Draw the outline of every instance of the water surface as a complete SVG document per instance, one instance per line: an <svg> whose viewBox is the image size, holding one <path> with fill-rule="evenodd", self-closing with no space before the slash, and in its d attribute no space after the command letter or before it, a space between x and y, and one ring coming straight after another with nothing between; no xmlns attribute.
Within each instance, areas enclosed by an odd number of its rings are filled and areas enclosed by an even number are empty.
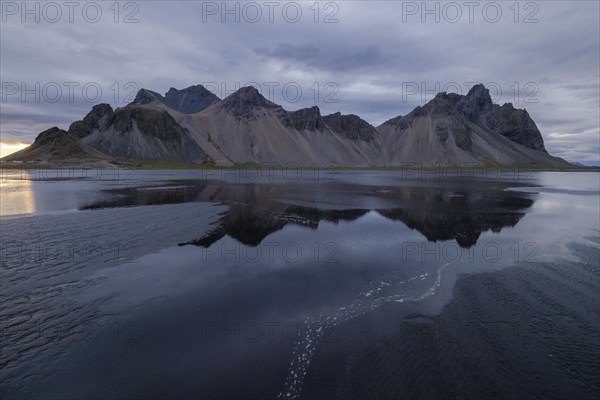
<svg viewBox="0 0 600 400"><path fill-rule="evenodd" d="M540 395L539 379L550 378L558 386L550 397L573 392L583 399L598 389L599 336L598 319L599 174L507 171L481 173L418 171L112 171L38 172L5 174L0 190L2 197L1 332L0 393L9 398L273 398L422 397L525 396ZM551 320L551 326L565 326L564 337L580 344L578 353L548 335L538 354L528 341L543 326L514 315L521 307ZM504 351L508 356L530 354L530 361L514 358L512 371L499 371L490 355ZM467 354L490 357L489 372L468 362ZM510 287L515 281L530 288L495 296L498 287ZM468 276L495 282L489 290L477 291L485 282L465 283ZM543 279L522 272L543 273L550 283L542 289L531 286ZM463 374L439 375L440 362ZM514 389L502 386L505 379L514 381ZM488 303L489 316L476 307ZM406 371L420 371L417 379Z"/></svg>

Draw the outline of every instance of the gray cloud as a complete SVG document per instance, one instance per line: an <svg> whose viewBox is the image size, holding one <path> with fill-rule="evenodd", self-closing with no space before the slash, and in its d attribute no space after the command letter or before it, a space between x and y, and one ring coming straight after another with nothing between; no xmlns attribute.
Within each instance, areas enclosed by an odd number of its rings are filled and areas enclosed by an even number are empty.
<svg viewBox="0 0 600 400"><path fill-rule="evenodd" d="M383 51L376 45L367 45L361 48L348 45L343 49L339 49L335 52L324 52L318 47L314 45L297 45L289 43L279 43L271 48L262 47L255 49L256 54L265 56L265 60L273 60L286 62L304 66L311 70L323 70L335 72L359 72L368 69L376 69L380 66L385 65L391 65L399 60L394 53L387 53Z"/></svg>

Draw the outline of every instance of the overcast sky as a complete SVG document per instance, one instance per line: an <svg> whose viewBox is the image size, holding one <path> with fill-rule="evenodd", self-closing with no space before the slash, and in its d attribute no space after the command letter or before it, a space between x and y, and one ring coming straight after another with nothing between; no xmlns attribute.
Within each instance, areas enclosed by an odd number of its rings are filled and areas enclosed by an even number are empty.
<svg viewBox="0 0 600 400"><path fill-rule="evenodd" d="M429 2L375 1L301 2L227 2L227 11L221 2L165 2L157 1L115 2L29 3L2 1L0 48L2 91L0 128L2 156L16 150L17 146L31 143L39 132L54 125L66 129L72 121L81 119L95 103L106 102L117 108L129 103L140 87L164 93L171 87L182 88L201 83L221 98L245 85L257 86L265 96L291 111L316 104L324 115L338 111L357 114L374 125L407 112L431 99L438 90L465 94L474 82L485 83L497 103L511 102L518 108L526 108L540 129L549 152L569 160L598 165L600 149L600 4L596 1L555 1L493 2Z"/></svg>

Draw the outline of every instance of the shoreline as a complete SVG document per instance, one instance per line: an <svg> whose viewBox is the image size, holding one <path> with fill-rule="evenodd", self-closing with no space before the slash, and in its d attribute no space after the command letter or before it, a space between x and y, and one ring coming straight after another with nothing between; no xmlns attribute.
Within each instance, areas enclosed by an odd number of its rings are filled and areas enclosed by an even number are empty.
<svg viewBox="0 0 600 400"><path fill-rule="evenodd" d="M403 165L385 166L357 166L307 165L303 166L294 164L286 165L270 165L250 163L238 163L230 165L204 164L198 164L171 162L152 162L132 160L128 161L89 163L49 163L41 162L37 163L27 162L4 161L0 162L0 170L26 170L61 169L72 170L76 169L87 170L93 169L160 170L300 170L313 171L317 170L330 171L422 171L456 170L461 171L513 171L518 172L537 171L574 172L600 172L600 166L577 166L567 167L524 165L517 164L511 165L498 165L494 164L466 166L462 165L440 165L408 163Z"/></svg>

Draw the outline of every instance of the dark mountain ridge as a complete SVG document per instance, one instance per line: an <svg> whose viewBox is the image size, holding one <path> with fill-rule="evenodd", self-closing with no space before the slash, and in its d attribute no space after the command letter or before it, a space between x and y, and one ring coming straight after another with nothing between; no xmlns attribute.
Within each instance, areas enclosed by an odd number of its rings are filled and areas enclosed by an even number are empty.
<svg viewBox="0 0 600 400"><path fill-rule="evenodd" d="M145 89L141 89L134 100L130 105L139 105L150 104L157 101L167 106L173 110L186 114L193 114L202 111L212 104L221 100L218 97L201 85L196 85L180 90L171 87L168 92L163 96L156 92Z"/></svg>
<svg viewBox="0 0 600 400"><path fill-rule="evenodd" d="M391 166L412 163L443 165L485 165L491 163L503 165L522 164L556 166L569 165L563 160L549 155L545 148L542 135L526 110L515 109L509 102L501 106L493 103L488 90L481 84L472 87L466 95L439 93L431 101L403 116L394 117L376 128L356 115L343 115L338 112L324 117L316 106L290 112L268 100L255 87L244 87L222 100L200 85L181 90L172 88L164 95L142 88L132 103L115 110L108 104L98 104L80 121L72 123L68 132L71 137L110 157L140 160L158 160L197 163L211 162L224 165L238 163L315 165L364 166Z"/></svg>

